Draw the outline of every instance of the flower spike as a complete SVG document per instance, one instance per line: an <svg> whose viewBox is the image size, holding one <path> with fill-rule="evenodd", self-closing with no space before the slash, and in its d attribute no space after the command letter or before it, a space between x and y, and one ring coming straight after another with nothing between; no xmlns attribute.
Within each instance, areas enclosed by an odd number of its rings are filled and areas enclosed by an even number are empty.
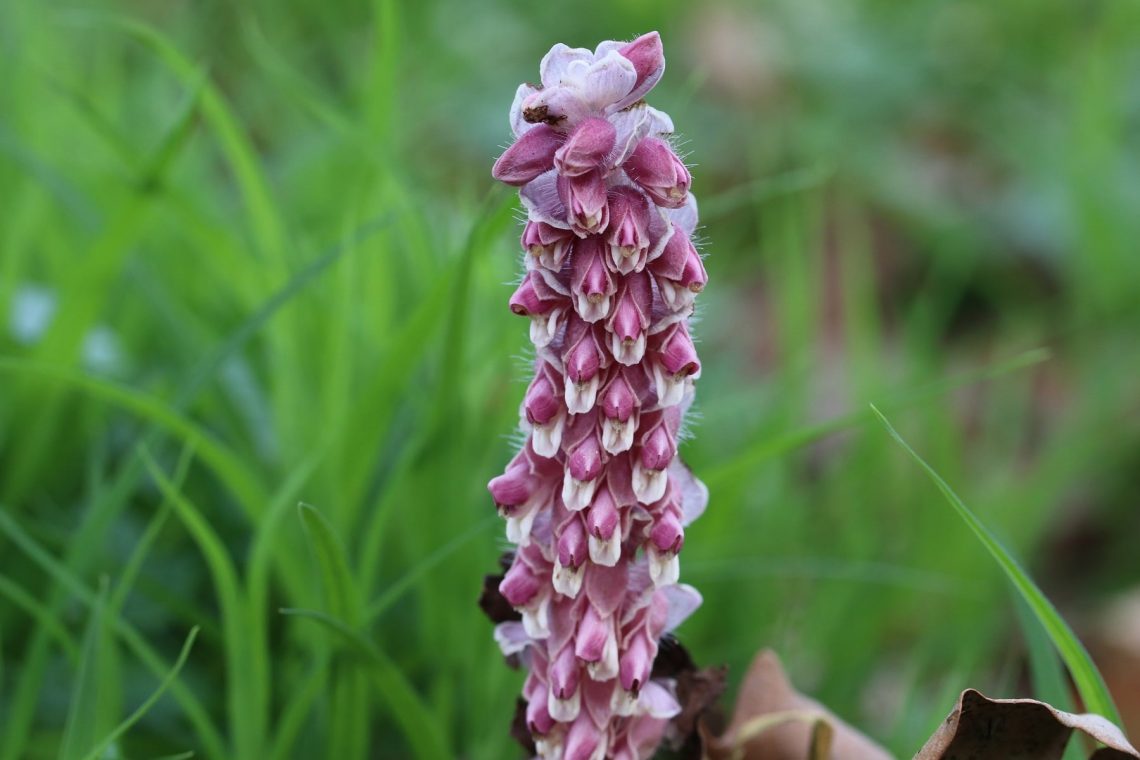
<svg viewBox="0 0 1140 760"><path fill-rule="evenodd" d="M521 238L527 270L508 303L513 312L530 319L536 371L519 409L526 446L488 486L516 549L497 589L519 617L499 622L494 635L506 655L528 668L520 717L539 757L566 760L640 760L652 756L680 710L673 679L653 675L660 640L701 604L696 590L678 583L686 526L704 510L708 493L677 456L683 421L701 365L687 323L708 276L692 239L698 221L689 171L671 147L672 120L642 100L661 78L665 63L660 36L655 31L628 42L604 41L594 50L555 45L540 63L540 85L520 85L509 115L515 141L494 164L492 176L517 188L528 218Z"/></svg>

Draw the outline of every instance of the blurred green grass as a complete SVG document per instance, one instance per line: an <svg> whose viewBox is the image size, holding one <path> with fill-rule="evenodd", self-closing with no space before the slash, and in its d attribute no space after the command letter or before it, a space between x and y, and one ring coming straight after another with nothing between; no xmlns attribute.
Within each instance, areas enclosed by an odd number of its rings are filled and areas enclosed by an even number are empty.
<svg viewBox="0 0 1140 760"><path fill-rule="evenodd" d="M474 600L505 543L483 485L509 458L526 369L525 327L504 308L518 264L515 198L488 178L514 89L554 41L583 45L659 28L670 65L653 97L684 133L701 206L711 285L701 299L703 374L686 459L711 487L710 511L689 530L682 573L705 594L705 606L680 632L700 663L729 663L737 680L757 647L777 647L798 683L904 756L921 744L965 684L1007 695L1026 691L1024 646L999 571L866 411L876 402L1077 621L1093 621L1103 600L1140 582L1129 538L1138 534L1140 271L1140 155L1129 141L1139 126L1140 11L1131 3L793 1L744 4L588 0L569 13L559 4L427 2L107 2L0 5L0 198L0 758L81 757L157 691L195 625L201 630L171 687L114 746L112 757L479 757L514 757L506 731L521 676L505 668Z"/></svg>

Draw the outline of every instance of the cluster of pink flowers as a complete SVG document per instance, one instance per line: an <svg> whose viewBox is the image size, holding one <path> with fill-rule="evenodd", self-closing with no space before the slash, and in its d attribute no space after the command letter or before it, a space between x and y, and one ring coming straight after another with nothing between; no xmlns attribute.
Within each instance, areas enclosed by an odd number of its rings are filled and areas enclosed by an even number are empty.
<svg viewBox="0 0 1140 760"><path fill-rule="evenodd" d="M521 409L527 443L489 488L517 551L498 590L522 617L498 624L495 635L504 651L526 663L526 722L539 756L566 760L635 759L649 756L667 733L669 719L680 710L671 680L652 677L659 639L701 604L697 591L677 582L684 527L704 510L708 492L676 456L678 436L701 367L688 329L694 298L707 282L704 266L691 238L698 219L688 171L671 146L672 120L641 100L664 73L660 36L654 32L627 43L606 40L593 51L556 45L541 61L541 86L521 85L509 117L516 140L495 163L492 176L518 188L529 218L522 236L527 272L510 300L511 310L530 319L530 335L536 351L535 372Z"/></svg>

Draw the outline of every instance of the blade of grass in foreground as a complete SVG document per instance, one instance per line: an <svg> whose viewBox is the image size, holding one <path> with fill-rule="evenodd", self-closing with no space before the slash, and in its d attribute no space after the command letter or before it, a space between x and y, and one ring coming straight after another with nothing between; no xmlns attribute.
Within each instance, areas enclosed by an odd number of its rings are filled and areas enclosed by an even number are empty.
<svg viewBox="0 0 1140 760"><path fill-rule="evenodd" d="M866 410L857 410L822 422L805 426L774 437L753 436L755 440L735 455L722 461L719 465L704 471L701 479L712 489L731 482L764 461L780 456L838 432L858 426L869 420L871 414ZM908 392L897 393L883 406L889 410L896 410L927 400L940 397L951 391L980 381L993 380L1009 373L1038 364L1051 358L1048 348L1036 348L1022 353L1002 362L931 383Z"/></svg>
<svg viewBox="0 0 1140 760"><path fill-rule="evenodd" d="M155 705L177 677L188 658L199 630L198 626L194 627L188 634L178 658L171 670L163 679L158 688L129 716L102 739L84 756L84 760L97 760L116 741L136 723Z"/></svg>
<svg viewBox="0 0 1140 760"><path fill-rule="evenodd" d="M171 503L199 550L210 572L217 597L223 629L226 679L227 677L226 704L235 750L233 754L239 757L258 757L265 738L265 729L268 719L268 673L253 671L266 660L253 654L252 649L258 642L251 642L246 634L250 613L245 604L236 569L220 537L200 510L184 496L156 462L148 450L144 448L139 451L144 464L166 501Z"/></svg>
<svg viewBox="0 0 1140 760"><path fill-rule="evenodd" d="M71 693L71 701L64 728L63 740L58 757L63 760L79 757L82 749L93 744L97 737L118 719L117 711L120 694L116 693L120 680L117 670L117 659L106 616L109 593L109 584L105 576L101 581L95 607L90 614L77 675Z"/></svg>
<svg viewBox="0 0 1140 760"><path fill-rule="evenodd" d="M1018 619L1028 654L1033 697L1069 713L1074 711L1072 696L1063 666L1047 633L1022 597L1014 595L1014 601ZM1078 741L1069 741L1060 760L1083 760L1084 755Z"/></svg>
<svg viewBox="0 0 1140 760"><path fill-rule="evenodd" d="M894 439L924 470L956 512L992 556L1043 626L1071 674L1086 710L1100 714L1119 725L1120 718L1103 678L1087 651L1053 605L1019 564L989 530L960 499L949 486L906 442L877 408L871 404L871 409Z"/></svg>
<svg viewBox="0 0 1140 760"><path fill-rule="evenodd" d="M97 604L96 595L63 564L27 533L5 510L0 503L0 534L5 536L30 559L48 574L55 583L92 611ZM207 757L220 759L230 757L231 753L225 751L221 734L212 722L208 713L193 691L176 680L170 686L171 693L179 702L184 714L192 725ZM122 615L112 614L109 621L117 634L145 666L158 676L164 676L169 671L162 659L138 631ZM4 717L10 721L11 708Z"/></svg>
<svg viewBox="0 0 1140 760"><path fill-rule="evenodd" d="M362 634L341 620L322 611L282 607L281 614L315 621L340 637L349 649L364 657L371 680L380 697L387 702L393 718L400 726L416 757L422 760L444 760L455 755L449 751L445 735L425 703L404 674L385 653Z"/></svg>

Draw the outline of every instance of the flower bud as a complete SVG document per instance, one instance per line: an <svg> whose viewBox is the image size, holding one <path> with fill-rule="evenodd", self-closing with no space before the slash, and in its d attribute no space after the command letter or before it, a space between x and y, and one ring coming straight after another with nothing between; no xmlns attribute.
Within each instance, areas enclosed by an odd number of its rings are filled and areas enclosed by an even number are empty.
<svg viewBox="0 0 1140 760"><path fill-rule="evenodd" d="M649 679L653 659L656 654L656 644L649 641L644 631L638 631L627 644L627 648L620 658L619 673L619 678L622 688L637 695L641 688Z"/></svg>
<svg viewBox="0 0 1140 760"><path fill-rule="evenodd" d="M605 157L613 150L616 139L616 129L611 122L603 118L589 118L582 121L569 135L566 141L554 154L553 164L562 176L576 177L601 168Z"/></svg>
<svg viewBox="0 0 1140 760"><path fill-rule="evenodd" d="M677 322L655 336L654 359L652 369L659 405L665 407L677 405L683 400L687 378L699 375L700 365L695 349L684 322Z"/></svg>
<svg viewBox="0 0 1140 760"><path fill-rule="evenodd" d="M586 515L586 525L589 536L589 547L591 560L598 565L613 567L620 557L622 535L619 529L620 517L617 507L608 488L599 489Z"/></svg>
<svg viewBox="0 0 1140 760"><path fill-rule="evenodd" d="M659 80L664 72L665 62L660 35L656 32L650 32L619 48L618 52L632 62L637 76L634 87L626 101L631 103L644 96Z"/></svg>
<svg viewBox="0 0 1140 760"><path fill-rule="evenodd" d="M575 514L561 527L557 540L557 550L552 578L554 589L559 593L572 598L576 598L582 585L585 567L585 561L588 555L588 544L586 531L579 514Z"/></svg>
<svg viewBox="0 0 1140 760"><path fill-rule="evenodd" d="M642 140L623 165L625 171L631 179L647 193L657 205L667 208L679 208L684 205L691 181L689 172L667 143L657 138L649 137Z"/></svg>
<svg viewBox="0 0 1140 760"><path fill-rule="evenodd" d="M580 695L579 686L580 680L579 665L572 646L568 643L554 658L550 664L549 675L548 710L552 717L559 722L569 722L577 718L580 710Z"/></svg>
<svg viewBox="0 0 1140 760"><path fill-rule="evenodd" d="M530 385L524 398L523 406L526 420L532 426L531 435L531 444L536 454L543 457L551 458L557 455L561 441L566 415L561 392L562 380L548 363L543 362L543 366Z"/></svg>
<svg viewBox="0 0 1140 760"><path fill-rule="evenodd" d="M506 150L495 163L491 173L493 177L509 185L522 186L553 167L556 152L563 141L564 137L549 126L540 124L527 132Z"/></svg>
<svg viewBox="0 0 1140 760"><path fill-rule="evenodd" d="M569 299L552 288L538 270L529 271L510 299L509 306L514 314L530 317L531 321L530 335L533 343L540 348L549 344L555 337L563 315L569 307Z"/></svg>
<svg viewBox="0 0 1140 760"><path fill-rule="evenodd" d="M606 233L606 238L610 248L610 262L614 270L622 274L643 270L645 265L649 247L649 206L645 197L634 188L626 186L614 187L609 196L609 223Z"/></svg>
<svg viewBox="0 0 1140 760"><path fill-rule="evenodd" d="M613 637L614 622L611 617L603 616L591 605L587 604L585 612L579 624L575 640L575 653L578 659L587 662L594 662L601 659L605 645L608 639Z"/></svg>
<svg viewBox="0 0 1140 760"><path fill-rule="evenodd" d="M586 712L582 712L570 727L567 733L561 760L604 760L607 746L605 734L596 726Z"/></svg>
<svg viewBox="0 0 1140 760"><path fill-rule="evenodd" d="M523 249L533 256L545 268L556 272L561 269L564 258L570 250L572 242L575 238L574 234L568 229L559 228L542 221L528 221L525 227L520 240Z"/></svg>
<svg viewBox="0 0 1140 760"><path fill-rule="evenodd" d="M591 410L596 400L597 391L601 381L601 371L609 364L609 358L598 342L594 329L588 324L579 319L572 318L567 327L564 353L562 359L566 369L565 382L565 400L568 411L572 414L581 414Z"/></svg>
<svg viewBox="0 0 1140 760"><path fill-rule="evenodd" d="M638 408L640 403L623 371L613 373L610 380L601 392L601 406L603 415L602 426L602 446L609 454L616 454L629 450L632 445L639 418Z"/></svg>
<svg viewBox="0 0 1140 760"><path fill-rule="evenodd" d="M648 265L656 280L665 306L671 311L678 312L690 308L697 293L702 290L707 281L707 274L700 256L693 245L688 234L677 225L673 223L673 233L664 247L661 255Z"/></svg>
<svg viewBox="0 0 1140 760"><path fill-rule="evenodd" d="M571 291L576 312L583 321L590 323L596 322L604 318L609 314L612 297L617 289L612 275L605 265L605 247L601 236L590 236L575 244L572 260Z"/></svg>
<svg viewBox="0 0 1140 760"><path fill-rule="evenodd" d="M601 446L596 435L591 435L584 439L571 451L567 453L567 462L565 470L562 497L567 509L573 511L584 509L593 498L603 466Z"/></svg>
<svg viewBox="0 0 1140 760"><path fill-rule="evenodd" d="M525 607L545 585L545 579L537 576L531 567L517 557L499 585L499 591L513 607Z"/></svg>
<svg viewBox="0 0 1140 760"><path fill-rule="evenodd" d="M652 288L649 277L644 273L634 273L625 277L613 312L607 325L610 332L610 350L616 361L628 367L640 363L645 353L652 303Z"/></svg>
<svg viewBox="0 0 1140 760"><path fill-rule="evenodd" d="M582 175L571 177L559 175L557 179L557 191L566 209L568 220L573 230L582 236L601 232L607 227L609 219L606 182L600 170L594 170Z"/></svg>
<svg viewBox="0 0 1140 760"><path fill-rule="evenodd" d="M526 712L526 718L527 726L532 734L540 735L546 735L556 723L551 716L547 708L547 700L544 693L542 699L529 699Z"/></svg>
<svg viewBox="0 0 1140 760"><path fill-rule="evenodd" d="M679 509L667 508L661 510L653 522L649 536L650 540L660 553L678 553L683 546L684 538L684 530Z"/></svg>

